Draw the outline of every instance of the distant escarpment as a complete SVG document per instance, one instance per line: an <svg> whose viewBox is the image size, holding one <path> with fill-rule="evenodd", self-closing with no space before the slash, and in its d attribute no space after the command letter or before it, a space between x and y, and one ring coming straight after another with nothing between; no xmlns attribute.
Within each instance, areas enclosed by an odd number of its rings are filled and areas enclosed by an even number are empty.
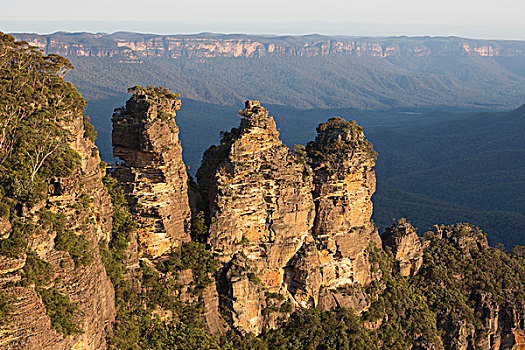
<svg viewBox="0 0 525 350"><path fill-rule="evenodd" d="M206 34L184 35L160 35L129 33L120 32L112 34L66 33L58 33L47 35L26 34L20 33L15 35L17 39L26 41L45 50L46 53L55 53L66 56L93 57L112 57L132 62L155 58L168 58L195 57L199 58L222 57L259 57L268 55L289 56L323 56L338 55L387 57L406 56L525 56L525 46L523 42L517 41L477 40L451 37L447 38L403 37L378 38L311 35L307 36L267 36ZM432 45L427 43L427 39L433 39Z"/></svg>

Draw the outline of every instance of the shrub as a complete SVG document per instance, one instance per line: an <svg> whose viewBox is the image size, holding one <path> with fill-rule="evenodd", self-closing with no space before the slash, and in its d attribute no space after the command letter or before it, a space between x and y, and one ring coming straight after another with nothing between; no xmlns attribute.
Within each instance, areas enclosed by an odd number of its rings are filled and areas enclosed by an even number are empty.
<svg viewBox="0 0 525 350"><path fill-rule="evenodd" d="M93 142L95 142L97 137L97 132L96 132L94 127L90 122L90 118L89 116L85 116L83 120L84 128L84 137L87 138Z"/></svg>
<svg viewBox="0 0 525 350"><path fill-rule="evenodd" d="M51 264L41 259L36 252L31 251L27 253L26 262L23 269L24 275L22 281L22 285L28 285L33 283L37 286L48 284L54 276L54 270Z"/></svg>
<svg viewBox="0 0 525 350"><path fill-rule="evenodd" d="M46 308L46 314L51 318L51 325L56 331L65 335L80 334L84 332L75 324L73 319L78 309L77 305L70 302L70 298L66 295L63 294L55 288L46 289L38 288L37 291L43 302Z"/></svg>
<svg viewBox="0 0 525 350"><path fill-rule="evenodd" d="M0 291L0 324L4 324L8 319L9 315L11 311L11 306L10 306L13 300L12 301L13 298L4 293L5 292Z"/></svg>
<svg viewBox="0 0 525 350"><path fill-rule="evenodd" d="M76 267L81 266L85 266L90 264L92 259L92 253L88 243L83 237L77 235L69 230L61 230L57 232L55 240L55 247L57 250L64 251L68 252L74 262Z"/></svg>

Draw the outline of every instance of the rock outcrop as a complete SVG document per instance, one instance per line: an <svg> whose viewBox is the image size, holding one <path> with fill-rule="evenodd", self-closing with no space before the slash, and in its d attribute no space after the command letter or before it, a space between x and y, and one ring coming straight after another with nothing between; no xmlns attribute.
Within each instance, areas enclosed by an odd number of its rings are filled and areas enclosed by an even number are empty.
<svg viewBox="0 0 525 350"><path fill-rule="evenodd" d="M113 155L125 162L120 164L115 173L120 183L124 185L125 191L131 205L133 216L138 224L137 236L140 256L155 258L173 249L177 249L184 243L190 240L189 232L191 215L188 198L188 179L186 169L182 159L182 149L178 135L179 131L174 119L175 114L180 108L180 100L165 88L142 88L138 87L130 90L134 94L127 102L125 108L117 109L113 117Z"/></svg>
<svg viewBox="0 0 525 350"><path fill-rule="evenodd" d="M273 119L258 101L247 101L244 110L240 112L241 122L240 128L224 134L220 145L211 147L205 154L202 165L197 174L197 178L210 202L210 230L208 243L227 267L228 292L235 301L233 307L234 325L243 330L258 334L263 326L264 292L277 293L288 296L288 288L285 277L285 270L291 260L308 240L314 217L314 206L311 193L313 187L306 165L297 161L290 151L281 141Z"/></svg>
<svg viewBox="0 0 525 350"><path fill-rule="evenodd" d="M384 245L390 247L396 261L396 267L402 276L416 275L423 263L423 247L414 227L404 219L400 219L398 222L393 224L385 230L381 237Z"/></svg>
<svg viewBox="0 0 525 350"><path fill-rule="evenodd" d="M92 140L85 136L83 114L79 110L63 127L71 132L70 147L80 155L80 165L70 176L59 178L52 178L46 198L41 202L23 212L24 217L38 225L38 229L28 232L27 247L28 251L35 252L40 259L49 264L52 272L44 286L38 288L54 289L71 300L78 308L72 321L83 332L66 336L54 330L49 315L35 284L24 283L12 286L26 277L24 267L27 263L27 254L12 258L2 257L3 264L0 268L0 288L13 299L8 321L0 326L0 348L8 349L106 349L106 336L110 334L115 317L115 303L113 287L107 275L99 253L99 242L107 240L111 236L112 218L112 207L109 196L102 182L104 171L100 166L100 157ZM86 242L85 248L90 258L85 264L77 264L69 252L58 250L55 239L59 229L64 230ZM61 220L61 229L48 221L50 217Z"/></svg>
<svg viewBox="0 0 525 350"><path fill-rule="evenodd" d="M449 240L467 257L471 257L472 252L476 252L478 253L489 247L486 235L481 232L480 230L475 228L468 224L458 224L452 227L443 225L434 227L432 231L437 237Z"/></svg>
<svg viewBox="0 0 525 350"><path fill-rule="evenodd" d="M210 206L210 229L208 243L224 264L224 282L223 291L233 302L227 307L231 311L234 326L241 330L257 334L266 326L275 327L286 314L284 303L289 302L295 309L319 306L320 290L324 289L322 305L328 308L343 306L364 310L368 304L361 288L372 280L367 249L372 245L381 246L379 236L370 219L372 212L371 197L375 189L375 176L373 170L376 155L355 122L348 123L337 117L318 127L319 135L306 149L297 146L293 153L279 140L274 120L258 101L247 101L244 110L239 113L242 118L240 128L224 134L220 145L211 147L205 154L201 168L197 171L197 178ZM277 295L283 301L278 308L269 299L263 295ZM335 289L350 288L334 297Z"/></svg>
<svg viewBox="0 0 525 350"><path fill-rule="evenodd" d="M307 154L314 173L314 197L316 212L313 233L317 242L323 277L323 285L329 288L336 288L355 284L363 286L372 280L367 250L371 245L380 246L381 242L377 230L371 221L372 209L371 197L375 191L375 173L373 169L376 157L371 144L366 140L362 129L354 121L346 122L343 118L334 117L325 123L319 125L315 141L309 143L306 148Z"/></svg>

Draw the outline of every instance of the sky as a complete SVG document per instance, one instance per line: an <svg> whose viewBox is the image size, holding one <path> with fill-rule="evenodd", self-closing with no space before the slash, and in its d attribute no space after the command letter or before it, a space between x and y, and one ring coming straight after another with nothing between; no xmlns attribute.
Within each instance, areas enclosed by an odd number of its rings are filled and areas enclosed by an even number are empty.
<svg viewBox="0 0 525 350"><path fill-rule="evenodd" d="M451 35L474 38L525 40L525 0L519 0L307 0L267 0L261 1L243 0L68 0L0 0L0 31L48 33L59 31L80 31L101 32L132 31L165 34L179 34L206 32L262 34L290 34L294 35L316 33L330 35L385 36L396 35L415 35L447 36Z"/></svg>

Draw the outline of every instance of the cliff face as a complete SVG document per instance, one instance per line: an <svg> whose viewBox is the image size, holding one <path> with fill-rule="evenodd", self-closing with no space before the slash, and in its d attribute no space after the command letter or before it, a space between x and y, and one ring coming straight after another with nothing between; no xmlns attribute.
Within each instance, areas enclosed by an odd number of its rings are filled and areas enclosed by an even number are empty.
<svg viewBox="0 0 525 350"><path fill-rule="evenodd" d="M287 285L285 281L285 268L290 260L308 239L314 216L314 207L311 194L312 186L311 180L306 174L306 167L295 160L288 149L279 139L274 120L257 101L247 101L245 108L240 114L242 118L240 127L225 135L220 146L211 148L204 156L203 165L197 174L197 178L207 192L210 204L210 230L208 242L212 249L219 254L219 258L227 267L226 277L230 296L234 300L233 311L234 324L241 329L259 334L264 324L262 311L266 306L264 292L287 295Z"/></svg>
<svg viewBox="0 0 525 350"><path fill-rule="evenodd" d="M130 33L100 34L82 34L84 40L73 40L79 38L68 34L58 33L44 36L29 34L14 34L18 39L27 41L45 50L46 54L55 53L66 56L91 57L112 57L131 62L154 58L167 58L196 57L202 58L219 57L259 57L268 55L289 56L321 56L338 55L386 57L397 56L440 56L444 55L461 56L525 56L525 47L518 42L472 40L457 38L431 38L434 42L430 44L422 38L351 38L316 36L292 37L265 37L241 35L237 36L203 35L180 36L166 35L143 35Z"/></svg>
<svg viewBox="0 0 525 350"><path fill-rule="evenodd" d="M107 276L99 254L98 242L107 240L111 234L112 218L112 207L109 197L101 180L104 173L99 166L100 159L93 141L84 136L83 113L73 115L71 121L62 126L70 131L72 136L70 147L80 155L80 166L71 176L51 179L47 197L37 204L24 210L22 214L28 220L33 220L40 227L31 233L27 240L27 249L36 253L38 258L50 264L50 275L45 277L44 285L39 287L32 283L12 284L24 280L32 267L27 254L13 258L2 258L1 277L0 285L2 290L12 297L11 312L6 323L0 325L0 347L6 349L106 349L106 336L111 333L112 325L115 318L115 304L113 287ZM66 336L53 330L50 318L37 287L49 290L57 290L60 294L68 297L78 308L73 318L75 324L83 333ZM60 218L60 226L67 229L68 233L86 242L85 250L90 258L85 263L78 263L74 254L57 245L57 235L63 234L62 229L49 221L49 217ZM44 275L36 278L44 280ZM46 308L54 308L48 304Z"/></svg>
<svg viewBox="0 0 525 350"><path fill-rule="evenodd" d="M376 155L371 146L365 139L362 129L353 121L347 122L340 118L335 117L317 127L318 134L315 141L309 143L306 150L314 173L314 200L316 204L316 217L313 231L319 246L319 253L323 275L323 284L331 289L353 284L365 285L372 280L367 250L371 245L379 246L381 242L376 229L371 222L372 208L371 197L375 191L375 175L374 168Z"/></svg>
<svg viewBox="0 0 525 350"><path fill-rule="evenodd" d="M210 204L210 230L208 242L224 264L225 285L223 289L233 301L228 307L231 311L234 326L243 331L258 333L266 326L276 327L291 310L284 306L288 302L295 308L308 308L318 306L320 299L320 288L324 286L322 307L351 306L361 310L367 305L362 291L347 294L327 292L340 287L358 287L367 285L372 280L367 253L368 246L380 244L380 239L370 220L372 212L371 196L375 189L374 163L375 157L360 128L339 118L320 125L318 138L305 149L297 148L293 153L279 140L274 120L258 101L247 101L245 108L240 114L242 118L240 128L224 134L220 145L211 147L205 154L202 165L197 174L197 178ZM334 151L341 142L345 145L341 151L347 155L342 158ZM263 296L276 296L280 303ZM307 162L307 158L311 160L314 169ZM328 160L322 156L333 157Z"/></svg>
<svg viewBox="0 0 525 350"><path fill-rule="evenodd" d="M190 213L187 190L187 173L182 158L182 150L178 136L179 131L174 119L175 114L180 108L181 103L174 95L165 90L156 91L139 88L133 91L133 95L127 102L125 108L117 110L113 116L113 139L114 155L124 161L117 169L116 176L124 187L132 208L133 215L139 227L137 232L140 256L155 258L172 249L178 248L184 243L189 241Z"/></svg>

